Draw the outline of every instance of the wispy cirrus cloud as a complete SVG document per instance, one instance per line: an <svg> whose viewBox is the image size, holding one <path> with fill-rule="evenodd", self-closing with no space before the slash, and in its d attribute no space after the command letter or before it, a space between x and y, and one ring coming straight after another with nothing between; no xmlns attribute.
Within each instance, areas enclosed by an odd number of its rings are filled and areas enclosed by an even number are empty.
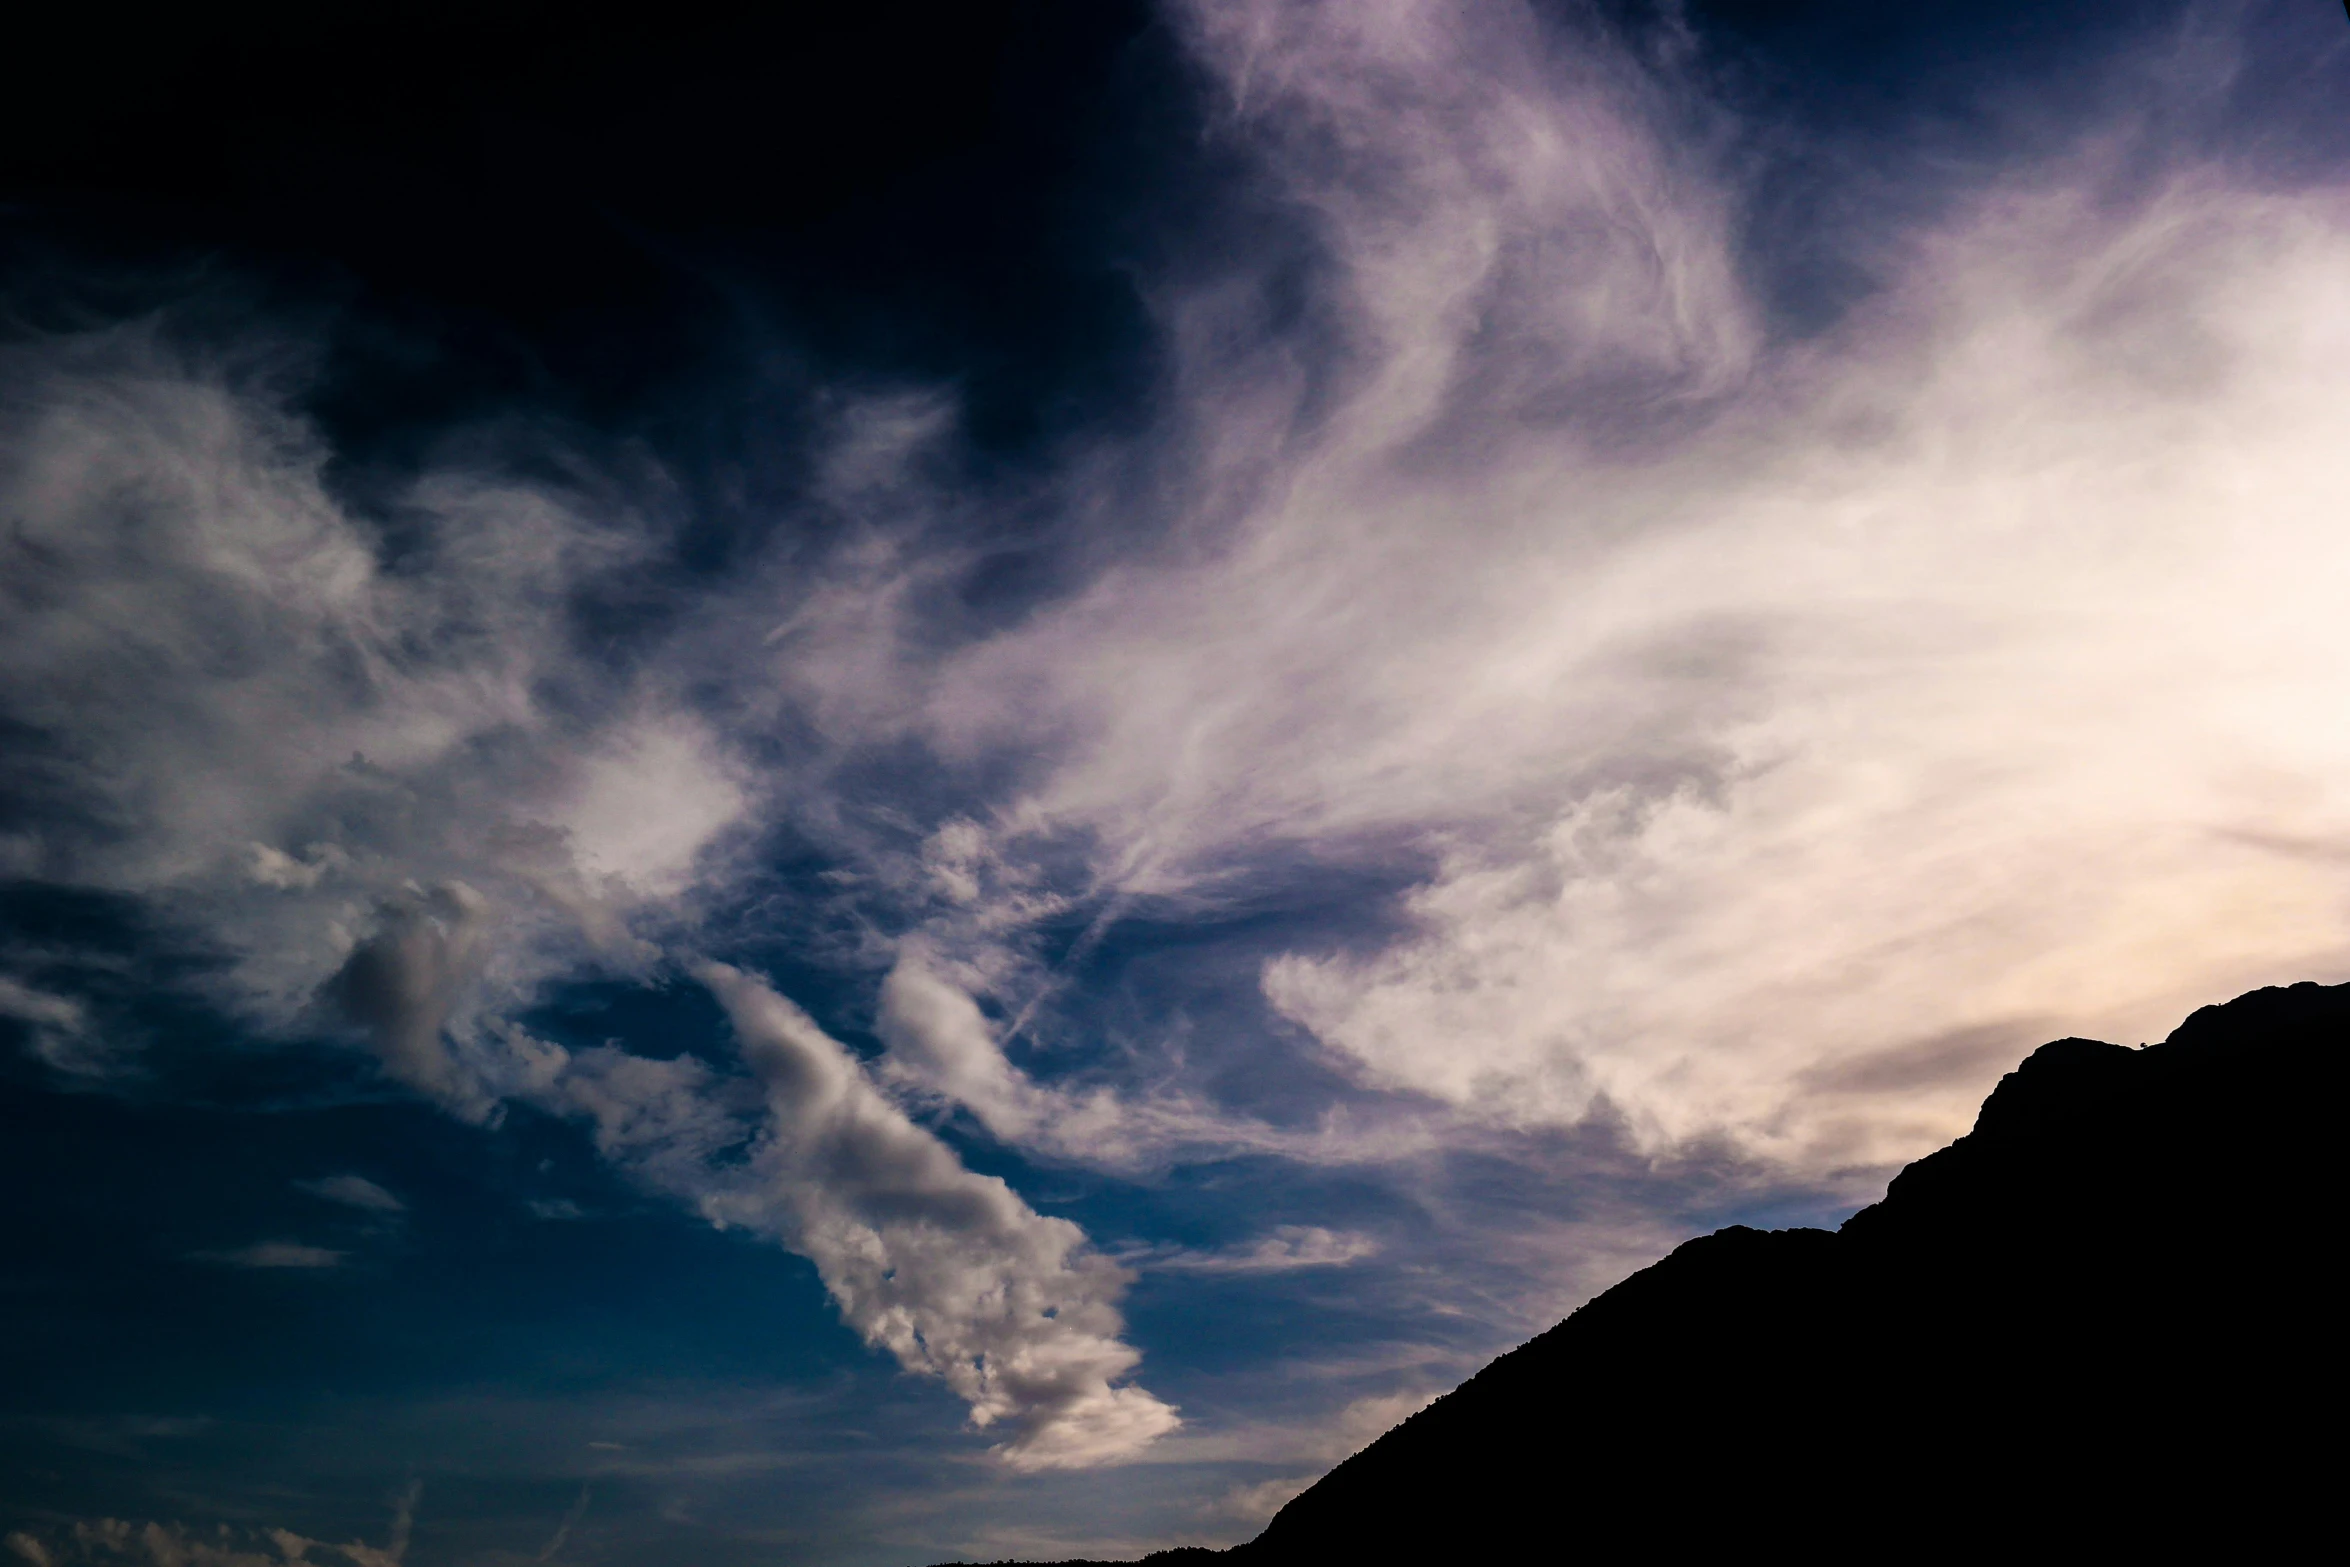
<svg viewBox="0 0 2350 1567"><path fill-rule="evenodd" d="M2172 138L2220 65L2166 49L2099 67L2180 112L2082 127L1960 181L1920 220L1873 219L1866 284L1828 326L1794 330L1763 303L1752 165L1773 135L1715 100L1687 32L1639 45L1586 11L1483 0L1234 0L1169 7L1247 236L1143 281L1166 372L1140 429L1074 436L1041 477L978 476L943 390L865 390L828 401L801 506L714 575L681 566L677 490L626 452L537 435L453 440L365 505L281 374L141 326L16 344L0 409L0 654L11 877L132 899L205 960L205 995L254 1034L362 1044L392 1080L481 1126L521 1103L573 1119L645 1187L809 1256L858 1335L956 1392L1015 1469L1122 1462L1176 1426L1173 1408L1135 1384L1118 1261L954 1150L966 1138L1044 1165L1149 1181L1185 1161L1381 1167L1425 1188L1454 1153L1539 1162L1542 1138L1598 1128L1654 1180L1656 1209L1533 1234L1519 1288L1476 1308L1515 1331L1627 1257L1671 1238L1663 1192L1705 1158L1833 1192L1954 1132L2002 1062L2051 1033L2148 1037L2212 994L2350 965L2340 860L2345 473L2333 424L2350 364L2350 210L2338 178L2261 174ZM556 1046L520 1021L565 984L692 973L723 1003L732 1044ZM1372 1261L1368 1236L1337 1217L1150 1266L1243 1280ZM54 1067L100 1065L88 1001L29 971L0 997ZM991 590L994 545L1041 514L1042 589ZM837 992L829 1029L751 970L779 949ZM246 1267L332 1267L343 1254L276 1240L206 1259ZM362 1212L400 1212L392 1193L349 1174L307 1188ZM1101 976L1137 926L1159 944L1147 982ZM1498 1255L1506 1219L1480 1210L1458 1223Z"/></svg>
<svg viewBox="0 0 2350 1567"><path fill-rule="evenodd" d="M1160 1271L1243 1275L1281 1273L1310 1268L1341 1267L1376 1255L1382 1249L1376 1238L1358 1233L1339 1232L1318 1226L1281 1225L1250 1243L1216 1250L1178 1250L1135 1258L1138 1264Z"/></svg>
<svg viewBox="0 0 2350 1567"><path fill-rule="evenodd" d="M80 1074L103 1068L108 1053L94 1047L88 1007L81 1001L0 974L0 1016L23 1026L36 1055L58 1070Z"/></svg>
<svg viewBox="0 0 2350 1567"><path fill-rule="evenodd" d="M1391 940L1272 953L1261 993L1363 1085L1503 1127L1618 1119L1654 1155L1719 1142L1811 1175L1900 1160L1958 1131L1999 1061L2056 1032L2151 1037L2203 997L2350 963L2330 858L2278 849L2344 836L2331 710L2344 647L2329 605L2350 562L2329 522L2346 486L2327 411L2340 403L2350 210L2337 183L2263 183L2168 138L2227 77L2193 32L2099 67L2167 95L2173 117L2083 127L1950 194L1932 220L1874 248L1875 292L1825 332L1774 340L1740 270L1734 172L1673 142L1708 111L1694 82L1582 25L1550 26L1512 5L1266 3L1185 10L1235 140L1319 246L1315 312L1284 330L1234 318L1187 336L1191 316L1248 296L1245 277L1168 304L1181 412L1159 435L1198 479L1170 526L1183 548L1112 566L1069 597L938 663L924 713L942 750L1025 756L1036 783L996 808L957 865L1004 866L999 911L1036 897L1036 867L1082 842L1091 906L1211 910L1258 865L1426 860ZM918 1045L913 977L884 992L893 1058L1006 1138L1048 1148L1071 1122L986 1049L972 1014L935 995ZM929 927L963 988L1017 1017L1055 982L1004 957L1005 928L960 909Z"/></svg>

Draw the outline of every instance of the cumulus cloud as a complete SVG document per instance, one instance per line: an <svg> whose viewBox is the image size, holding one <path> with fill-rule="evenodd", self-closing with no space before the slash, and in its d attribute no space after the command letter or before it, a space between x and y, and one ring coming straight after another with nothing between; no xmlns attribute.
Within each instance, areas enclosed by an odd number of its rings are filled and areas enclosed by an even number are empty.
<svg viewBox="0 0 2350 1567"><path fill-rule="evenodd" d="M487 954L481 935L487 902L464 883L452 881L422 893L397 892L383 902L376 931L356 943L320 991L342 1015L366 1031L391 1076L476 1120L486 1115L496 1099L477 1063L466 1060L469 1030L463 1029L459 1012Z"/></svg>
<svg viewBox="0 0 2350 1567"><path fill-rule="evenodd" d="M912 1122L849 1051L768 985L729 966L705 962L696 972L726 1008L748 1077L685 1054L661 1060L608 1045L573 1051L507 1026L498 1034L510 1094L588 1124L600 1153L648 1186L685 1201L713 1223L758 1232L811 1259L848 1325L911 1372L939 1379L967 1403L973 1426L1005 1433L993 1451L1013 1470L1079 1468L1128 1460L1179 1423L1173 1408L1128 1380L1141 1355L1125 1341L1117 1305L1132 1275L1090 1247L1078 1225L1035 1212L1002 1179L969 1171L949 1146ZM333 1266L343 1254L279 1242L204 1257L251 1267ZM345 1201L381 1191L356 1177L340 1177L309 1188ZM539 1218L579 1218L582 1210L567 1201L531 1202Z"/></svg>
<svg viewBox="0 0 2350 1567"><path fill-rule="evenodd" d="M0 505L9 517L0 652L10 672L0 711L17 728L3 781L36 825L12 853L22 875L143 898L219 958L221 996L250 1021L283 1033L316 1025L322 1002L372 1039L395 1076L469 1114L487 1113L479 1022L553 975L588 963L632 971L651 955L629 923L678 887L700 851L747 809L734 766L693 713L581 651L575 607L647 557L661 528L621 487L580 472L574 482L512 479L492 455L423 472L374 513L356 512L327 485L324 443L287 405L291 388L252 351L231 363L176 344L152 323L11 346L0 414Z"/></svg>
<svg viewBox="0 0 2350 1567"><path fill-rule="evenodd" d="M0 499L12 521L0 650L12 672L6 716L46 743L13 756L10 783L48 805L31 856L45 880L141 895L222 963L220 997L250 1024L281 1033L341 1026L367 1040L389 1076L475 1122L516 1096L589 1121L603 1151L643 1180L808 1253L859 1333L962 1394L1014 1467L1072 1466L1122 1458L1176 1422L1172 1409L1124 1380L1138 1358L1118 1337L1123 1271L910 1123L804 1015L731 970L712 969L758 1083L684 1057L659 1061L611 1047L569 1053L513 1027L510 1018L552 980L587 972L643 974L661 955L641 932L675 924L718 839L752 820L751 785L706 720L675 696L682 676L650 654L627 667L582 650L571 607L647 559L659 530L611 485L512 481L487 464L424 471L384 517L355 513L325 483L326 450L274 387L176 352L149 329L18 348L13 398L0 411ZM246 1268L332 1268L342 1252L275 1240L202 1258ZM79 1004L10 982L0 1003L60 1039L83 1026ZM372 1211L400 1211L392 1194L349 1174L309 1184L315 1195ZM891 463L878 449L852 464L868 489ZM730 1181L723 1161L746 1153L758 1180Z"/></svg>
<svg viewBox="0 0 2350 1567"><path fill-rule="evenodd" d="M1090 1250L1078 1226L1031 1210L1002 1180L967 1170L945 1144L907 1119L846 1052L801 1011L760 982L724 965L705 965L701 976L724 1004L745 1057L764 1088L773 1121L748 1159L751 1181L703 1200L711 1216L774 1234L812 1259L851 1326L911 1368L939 1377L969 1403L974 1425L1011 1428L998 1454L1016 1469L1077 1467L1129 1457L1177 1424L1175 1410L1126 1379L1141 1357L1123 1341L1117 1302L1130 1276L1112 1260Z"/></svg>

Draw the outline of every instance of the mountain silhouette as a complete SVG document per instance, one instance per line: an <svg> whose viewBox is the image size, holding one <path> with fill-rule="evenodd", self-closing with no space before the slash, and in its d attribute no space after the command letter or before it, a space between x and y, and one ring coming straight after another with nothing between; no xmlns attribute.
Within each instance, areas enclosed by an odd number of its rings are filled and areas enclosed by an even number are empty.
<svg viewBox="0 0 2350 1567"><path fill-rule="evenodd" d="M1833 1231L1727 1229L1690 1242L1591 1301L1346 1461L1284 1508L1257 1539L1226 1552L1174 1551L1145 1558L1163 1567L1773 1556L1844 1561L2157 1557L2266 1560L2306 1554L2335 1533L2327 1459L2336 1435L2338 1137L2350 987L2300 983L2199 1010L2163 1043L2138 1050L2076 1038L2043 1045L1996 1086L1967 1136L1903 1169L1882 1199Z"/></svg>

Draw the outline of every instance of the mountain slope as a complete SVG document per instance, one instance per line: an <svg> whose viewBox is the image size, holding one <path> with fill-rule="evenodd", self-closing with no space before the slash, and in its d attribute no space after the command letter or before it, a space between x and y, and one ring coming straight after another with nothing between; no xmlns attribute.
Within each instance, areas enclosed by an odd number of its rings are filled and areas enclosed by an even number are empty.
<svg viewBox="0 0 2350 1567"><path fill-rule="evenodd" d="M1329 1563L1491 1563L1772 1556L1843 1562L2148 1557L2277 1560L2330 1551L2338 1348L2339 1133L2350 987L2298 984L2200 1010L2161 1044L2138 1050L2073 1038L2044 1045L1998 1084L1968 1135L1905 1168L1881 1200L1833 1231L1728 1229L1690 1242L1592 1301L1358 1453L1285 1507L1257 1539L1223 1554L1186 1549L1145 1558L1164 1567L1293 1567Z"/></svg>
<svg viewBox="0 0 2350 1567"><path fill-rule="evenodd" d="M2263 990L2195 1014L2163 1044L2138 1051L2072 1038L2044 1046L1997 1086L1968 1136L1903 1170L1886 1197L1833 1232L1728 1230L1693 1241L1603 1295L1341 1465L1233 1554L1246 1563L1559 1559L1582 1553L1784 1550L1848 1560L2135 1549L2260 1552L2263 1537L2318 1524L2316 1461L2332 1418L2335 1146L2350 986Z"/></svg>

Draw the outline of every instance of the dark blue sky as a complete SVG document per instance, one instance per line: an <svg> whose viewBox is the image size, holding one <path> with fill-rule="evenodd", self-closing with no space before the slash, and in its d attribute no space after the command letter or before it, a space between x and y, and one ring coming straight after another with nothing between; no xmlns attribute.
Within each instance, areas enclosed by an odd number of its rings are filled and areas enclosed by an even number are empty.
<svg viewBox="0 0 2350 1567"><path fill-rule="evenodd" d="M38 86L0 115L0 1538L23 1563L925 1563L1231 1543L1346 1452L1682 1237L1726 1223L1830 1223L1965 1124L1986 1085L2044 1037L2157 1038L2195 1005L2252 985L2350 973L2342 514L2350 336L2350 26L2317 2L2061 4L875 3L817 24L768 6L674 6L591 30L549 5L34 23Z"/></svg>

